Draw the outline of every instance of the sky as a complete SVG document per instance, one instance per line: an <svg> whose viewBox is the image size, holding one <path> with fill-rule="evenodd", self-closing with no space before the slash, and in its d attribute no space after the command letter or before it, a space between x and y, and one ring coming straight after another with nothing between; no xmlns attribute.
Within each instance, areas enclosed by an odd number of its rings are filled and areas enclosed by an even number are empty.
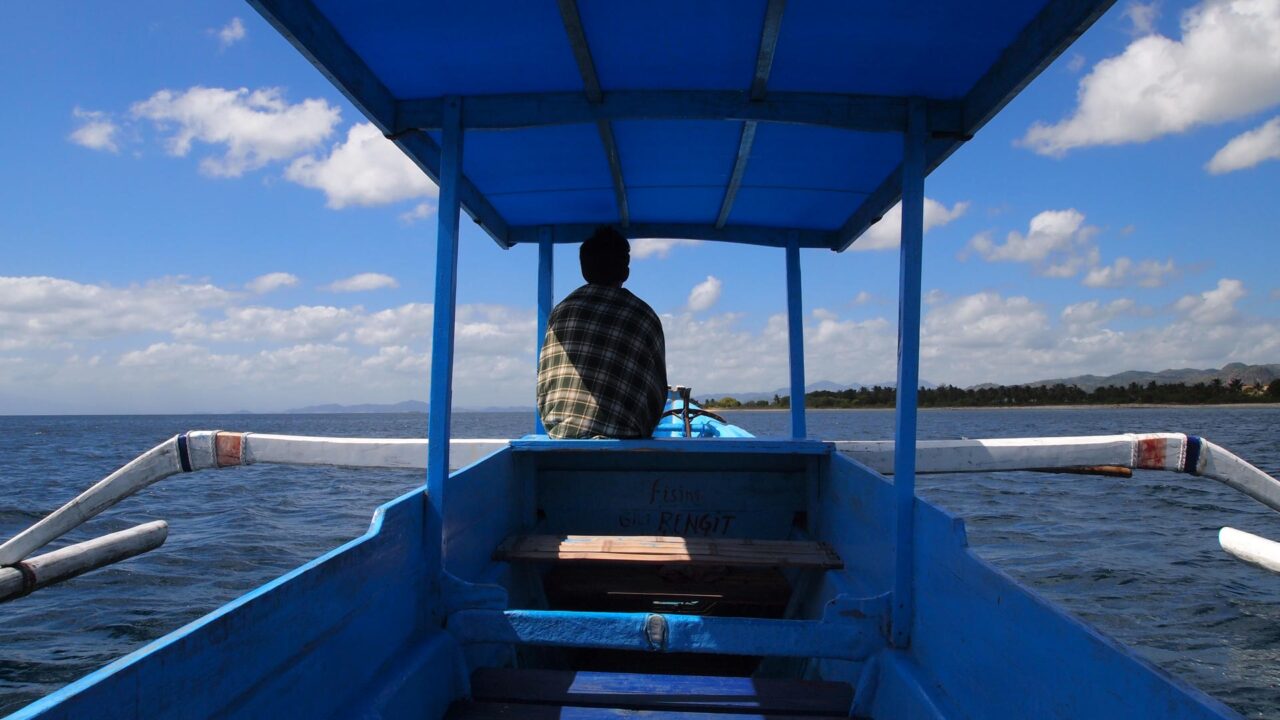
<svg viewBox="0 0 1280 720"><path fill-rule="evenodd" d="M0 414L273 411L309 405L426 399L434 269L436 189L252 8L238 2L51 2L0 5L0 79L6 88L0 149ZM1280 2L1265 0L1119 3L927 181L922 378L936 384L1012 383L1089 373L1280 361ZM771 390L787 385L784 264L780 249L635 239L630 287L664 319L670 381L694 387L695 395ZM891 212L846 253L802 252L807 379L869 384L895 378L898 219ZM533 406L536 248L502 250L464 217L460 252L455 407ZM561 298L579 284L575 247L557 247L555 294Z"/></svg>

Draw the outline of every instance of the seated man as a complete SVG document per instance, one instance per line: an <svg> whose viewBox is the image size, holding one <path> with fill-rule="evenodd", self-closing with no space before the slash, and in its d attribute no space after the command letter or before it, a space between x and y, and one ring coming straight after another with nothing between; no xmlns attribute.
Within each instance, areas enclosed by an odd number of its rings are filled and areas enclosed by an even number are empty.
<svg viewBox="0 0 1280 720"><path fill-rule="evenodd" d="M579 248L583 278L589 283L572 292L552 310L539 362L537 389L538 408L548 435L553 438L649 438L661 416L666 397L665 342L660 320L649 306L622 286L629 276L629 242L613 228L602 225Z"/></svg>

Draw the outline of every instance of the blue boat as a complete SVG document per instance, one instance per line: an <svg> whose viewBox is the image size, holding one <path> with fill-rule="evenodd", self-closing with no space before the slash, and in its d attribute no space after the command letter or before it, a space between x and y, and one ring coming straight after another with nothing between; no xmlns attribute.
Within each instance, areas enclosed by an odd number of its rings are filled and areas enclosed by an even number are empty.
<svg viewBox="0 0 1280 720"><path fill-rule="evenodd" d="M924 180L1107 10L1113 0L922 0L893 4L829 0L469 1L250 0L251 4L440 186L429 434L423 441L316 444L278 436L205 432L180 435L99 484L111 497L72 507L79 520L166 474L258 461L425 467L426 485L378 508L367 533L17 712L11 718L681 718L1230 718L1237 714L1062 611L970 551L963 521L914 496L916 472L937 471L930 451L981 456L992 470L1029 467L1026 453L974 440L939 448L916 442ZM462 209L500 246L537 257L539 340L552 307L552 245L580 242L597 223L614 223L631 237L687 238L775 247L787 275L791 376L790 438L756 438L676 397L652 440L562 440L539 434L482 446L449 441L458 237ZM799 253L843 251L902 200L899 356L895 442L855 448L806 436ZM1221 449L1187 436L1123 436L1054 445L1071 468L1114 454L1133 466L1215 473L1278 508L1280 485L1256 470L1226 470ZM23 560L57 522L4 544L0 556L32 590L41 580Z"/></svg>

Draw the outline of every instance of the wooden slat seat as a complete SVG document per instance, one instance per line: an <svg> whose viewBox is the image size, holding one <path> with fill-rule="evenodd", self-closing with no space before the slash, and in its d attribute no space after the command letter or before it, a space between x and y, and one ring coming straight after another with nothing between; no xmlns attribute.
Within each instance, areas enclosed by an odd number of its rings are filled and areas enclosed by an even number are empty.
<svg viewBox="0 0 1280 720"><path fill-rule="evenodd" d="M742 720L742 714L761 716L847 717L854 693L848 683L730 677L482 668L474 673L471 680L472 702L456 703L451 716L493 719L503 717L540 719L548 716L537 707L577 711L560 717L610 717L606 714L583 712L589 708L619 711L614 717L629 716L636 711L651 713L691 713L690 720L716 713L732 713L735 720Z"/></svg>
<svg viewBox="0 0 1280 720"><path fill-rule="evenodd" d="M750 567L800 567L826 569L842 569L843 561L830 546L823 542L651 536L534 535L508 537L495 551L494 560L599 563L645 563Z"/></svg>
<svg viewBox="0 0 1280 720"><path fill-rule="evenodd" d="M636 710L621 708L562 706L516 703L488 703L468 701L461 701L453 704L446 715L446 720L726 720L726 715L718 712L695 712L664 710ZM734 712L727 720L834 720L848 720L847 715L829 716L794 715L756 712L744 713Z"/></svg>

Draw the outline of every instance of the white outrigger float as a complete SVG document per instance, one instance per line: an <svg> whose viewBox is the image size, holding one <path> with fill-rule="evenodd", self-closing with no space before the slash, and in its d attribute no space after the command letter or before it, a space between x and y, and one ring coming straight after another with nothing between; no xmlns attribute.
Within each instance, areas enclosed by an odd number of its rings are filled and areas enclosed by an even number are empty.
<svg viewBox="0 0 1280 720"><path fill-rule="evenodd" d="M162 544L167 529L157 523L37 557L39 548L128 495L174 474L257 463L425 468L426 484L378 508L367 533L15 713L14 718L356 717L473 720L860 718L1231 718L1237 714L1055 607L969 550L963 522L915 496L915 476L927 472L1174 470L1213 478L1280 510L1280 483L1207 440L1176 434L920 442L916 440L924 179L1109 8L1112 0L1001 0L997 2L847 3L835 0L663 0L640 4L602 1L251 0L251 4L440 186L428 439L334 439L210 431L187 432L157 446L0 547L0 591L16 594ZM552 305L553 244L580 242L595 224L613 221L633 237L690 238L776 247L787 270L792 437L756 438L679 400L653 439L556 441L539 434L508 441L450 440L458 228L463 209L502 247L537 246L539 341ZM902 199L897 411L892 442L827 441L808 438L805 423L800 251L845 249ZM1223 546L1246 561L1268 567L1276 556L1264 542L1223 529Z"/></svg>

